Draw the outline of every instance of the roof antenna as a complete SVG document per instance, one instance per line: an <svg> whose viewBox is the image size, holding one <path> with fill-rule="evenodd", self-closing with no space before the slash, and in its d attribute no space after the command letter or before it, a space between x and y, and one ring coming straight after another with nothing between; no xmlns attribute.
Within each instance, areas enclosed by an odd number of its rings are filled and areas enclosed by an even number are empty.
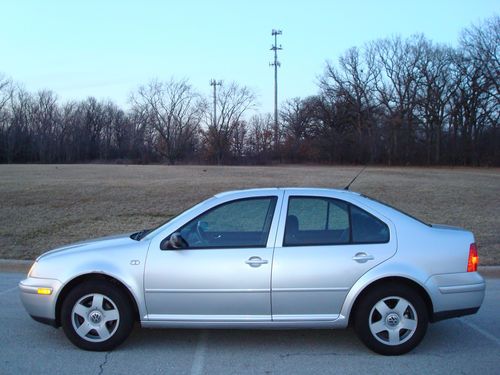
<svg viewBox="0 0 500 375"><path fill-rule="evenodd" d="M352 184L357 178L367 167L368 166L364 166L361 170L349 183L344 189L345 190L349 190L349 189Z"/></svg>

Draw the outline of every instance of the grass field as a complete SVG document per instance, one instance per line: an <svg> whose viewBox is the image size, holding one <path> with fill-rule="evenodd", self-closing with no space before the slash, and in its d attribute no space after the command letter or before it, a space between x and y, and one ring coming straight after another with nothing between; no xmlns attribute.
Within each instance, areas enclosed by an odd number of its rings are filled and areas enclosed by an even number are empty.
<svg viewBox="0 0 500 375"><path fill-rule="evenodd" d="M152 227L201 200L221 191L244 188L278 186L309 186L343 188L360 169L356 167L291 166L269 167L164 166L114 165L0 165L0 258L15 259L31 259L53 247L84 239ZM460 226L474 231L478 243L482 265L500 264L500 169L438 168L387 168L369 167L350 188L391 204L428 222Z"/></svg>

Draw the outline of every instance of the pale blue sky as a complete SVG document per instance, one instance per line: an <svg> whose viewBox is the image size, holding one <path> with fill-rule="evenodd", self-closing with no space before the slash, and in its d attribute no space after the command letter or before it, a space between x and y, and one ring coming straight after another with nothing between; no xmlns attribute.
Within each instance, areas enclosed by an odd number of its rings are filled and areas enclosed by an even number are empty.
<svg viewBox="0 0 500 375"><path fill-rule="evenodd" d="M346 0L270 1L205 1L185 0L181 1L41 0L0 0L0 72L23 84L30 92L45 88L54 90L62 100L90 97L109 98L126 109L130 91L151 79L188 78L194 87L204 94L210 94L209 80L213 78L237 82L253 88L258 95L261 111L271 111L273 107L273 69L268 65L272 60L272 44L271 29L276 28L284 31L278 42L284 45L280 55L280 101L297 96L303 97L317 92L316 80L323 70L326 60L335 61L350 46L362 46L365 42L398 34L404 37L421 32L434 41L455 45L462 28L500 13L500 0L486 0L350 1Z"/></svg>

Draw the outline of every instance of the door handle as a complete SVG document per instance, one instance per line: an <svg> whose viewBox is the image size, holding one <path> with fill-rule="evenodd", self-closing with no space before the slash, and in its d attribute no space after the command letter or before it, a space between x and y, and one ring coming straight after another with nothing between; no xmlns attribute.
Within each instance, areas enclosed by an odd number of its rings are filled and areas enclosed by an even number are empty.
<svg viewBox="0 0 500 375"><path fill-rule="evenodd" d="M355 261L359 263L364 263L368 261L369 260L374 260L374 256L366 253L364 252L358 252L351 258Z"/></svg>
<svg viewBox="0 0 500 375"><path fill-rule="evenodd" d="M264 260L259 257L255 256L254 256L252 257L251 257L247 260L244 262L254 268L257 267L259 267L264 264L268 264L268 260Z"/></svg>

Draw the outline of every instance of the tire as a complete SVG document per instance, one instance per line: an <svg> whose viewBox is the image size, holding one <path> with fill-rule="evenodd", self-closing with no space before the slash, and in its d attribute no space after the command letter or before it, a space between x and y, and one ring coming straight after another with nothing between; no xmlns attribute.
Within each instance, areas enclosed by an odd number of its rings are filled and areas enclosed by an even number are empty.
<svg viewBox="0 0 500 375"><path fill-rule="evenodd" d="M106 281L87 281L77 286L69 292L62 304L61 317L61 324L66 335L73 344L82 349L93 351L109 351L121 344L129 335L133 327L134 320L129 298L123 290Z"/></svg>
<svg viewBox="0 0 500 375"><path fill-rule="evenodd" d="M401 285L386 285L375 288L362 297L356 309L354 317L354 328L361 341L369 348L375 352L384 355L400 355L408 352L415 348L424 337L428 324L428 315L425 303L422 298L414 289Z"/></svg>

